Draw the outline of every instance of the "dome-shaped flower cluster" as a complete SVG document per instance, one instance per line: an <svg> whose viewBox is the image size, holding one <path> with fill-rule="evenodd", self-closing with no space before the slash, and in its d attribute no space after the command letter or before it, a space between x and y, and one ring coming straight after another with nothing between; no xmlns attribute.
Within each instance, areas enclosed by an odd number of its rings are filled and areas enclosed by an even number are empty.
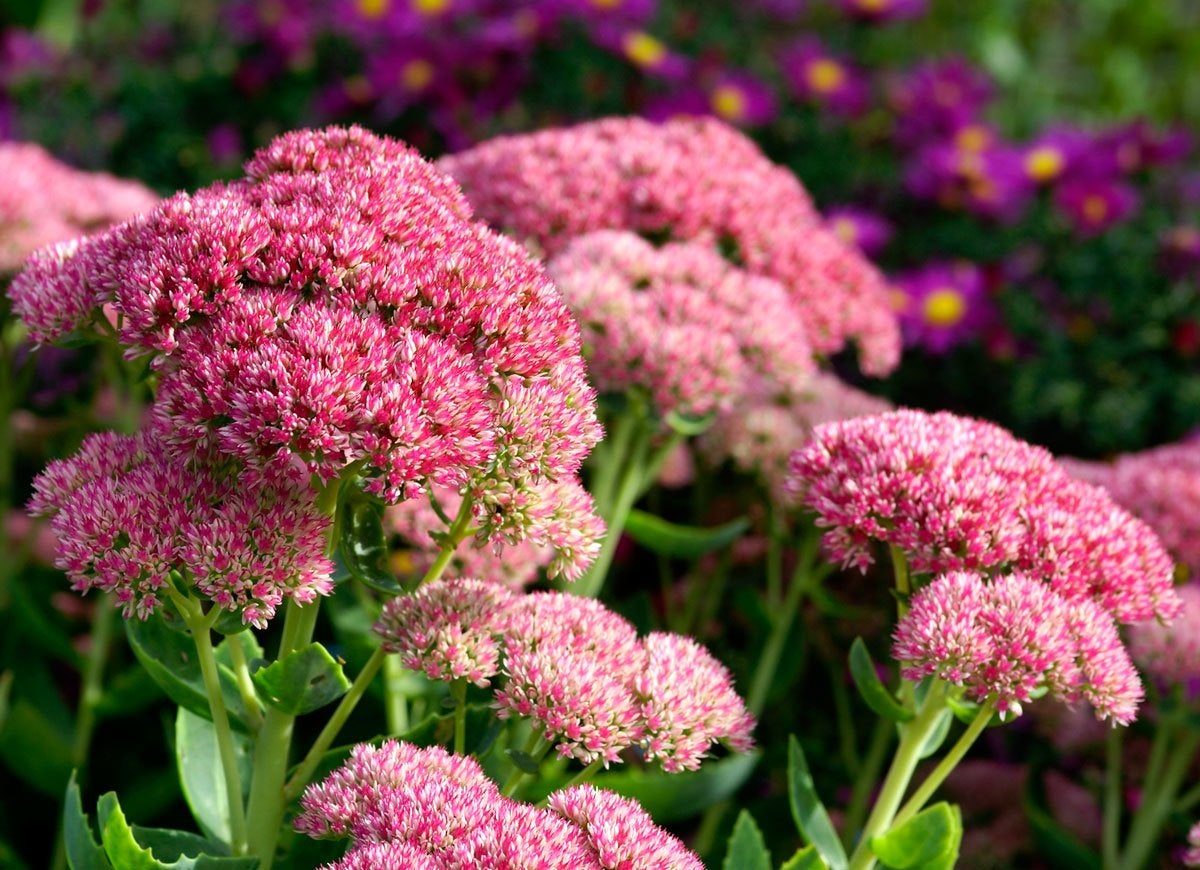
<svg viewBox="0 0 1200 870"><path fill-rule="evenodd" d="M1174 557L1195 575L1200 574L1200 443L1184 442L1119 456L1111 463L1081 462L1077 460L1060 460L1071 475L1105 488L1115 501L1145 522L1153 529Z"/></svg>
<svg viewBox="0 0 1200 870"><path fill-rule="evenodd" d="M152 208L159 198L140 183L120 179L104 173L83 172L59 162L39 146L31 143L0 142L0 177L5 181L0 187L0 274L15 272L28 255L38 248L95 232Z"/></svg>
<svg viewBox="0 0 1200 870"><path fill-rule="evenodd" d="M679 840L657 826L636 802L587 786L579 786L551 794L544 809L505 798L472 759L449 755L439 748L422 749L389 740L379 747L356 745L347 763L321 783L310 786L301 799L302 811L295 821L296 829L313 837L352 837L351 851L330 870L377 870L384 867L427 867L451 870L485 867L525 867L612 870L697 870L703 865Z"/></svg>
<svg viewBox="0 0 1200 870"><path fill-rule="evenodd" d="M575 238L547 266L579 322L591 379L601 392L622 392L637 386L649 393L660 416L673 412L698 417L717 412L728 412L737 397L752 392L769 392L782 401L797 397L806 386L814 366L803 336L804 318L778 282L737 269L709 245L694 242L670 243L658 248L628 231L598 231Z"/></svg>
<svg viewBox="0 0 1200 870"><path fill-rule="evenodd" d="M503 587L475 580L443 578L387 603L375 628L388 650L399 653L407 666L443 680L465 679L483 687L499 674L495 702L500 718L529 717L562 756L572 756L585 763L619 761L621 751L637 746L669 772L697 769L713 743L721 741L737 752L751 749L754 720L733 687L730 673L702 646L683 636L659 632L640 639L633 625L595 600L557 592L514 594Z"/></svg>
<svg viewBox="0 0 1200 870"><path fill-rule="evenodd" d="M1172 587L1172 561L1148 526L1118 507L1101 489L1069 477L1048 452L1020 440L997 425L950 414L904 410L819 426L808 444L793 454L790 488L828 530L823 542L833 559L864 567L871 562L871 541L885 542L901 549L916 572L1023 570L1041 579L1067 600L1092 598L1122 623L1174 616L1180 605Z"/></svg>
<svg viewBox="0 0 1200 870"><path fill-rule="evenodd" d="M1200 679L1200 586L1190 584L1177 588L1183 603L1181 614L1168 626L1153 620L1132 625L1128 631L1128 643L1131 656L1148 677L1163 687L1182 686L1194 698Z"/></svg>
<svg viewBox="0 0 1200 870"><path fill-rule="evenodd" d="M75 456L51 463L36 481L30 511L52 517L51 527L60 542L55 564L67 573L78 592L94 588L113 592L126 617L144 618L165 600L172 573L189 576L198 590L222 608L240 613L245 622L263 627L286 596L305 603L330 591L332 564L324 552L329 518L316 511L305 478L248 481L201 468L169 451L152 431L133 436L102 433L87 437Z"/></svg>
<svg viewBox="0 0 1200 870"><path fill-rule="evenodd" d="M436 484L468 493L480 538L516 543L527 537L556 550L550 571L577 577L594 555L600 528L576 476L583 458L601 435L572 316L543 270L520 246L476 223L455 183L404 145L351 127L283 135L249 160L244 179L168 199L146 214L90 239L38 251L9 290L34 339L48 342L86 324L100 306L113 306L128 355L149 355L155 376L154 438L200 477L237 475L240 485L278 489L310 476L318 484L353 475L364 477L366 490L391 504ZM256 623L271 607L268 595L248 618ZM136 592L148 609L156 602Z"/></svg>
<svg viewBox="0 0 1200 870"><path fill-rule="evenodd" d="M1132 720L1143 694L1141 684L1109 613L1090 599L1069 601L1039 579L1018 572L989 579L969 571L942 574L914 594L909 611L900 619L894 634L893 657L901 663L903 676L916 681L932 675L966 687L968 696L979 702L991 700L1002 714L1015 714L1043 688L1066 702L1089 701L1099 717L1125 724Z"/></svg>
<svg viewBox="0 0 1200 870"><path fill-rule="evenodd" d="M860 254L840 241L815 211L805 190L791 173L767 160L754 143L739 132L713 119L681 119L659 124L636 118L610 118L573 127L498 138L442 160L440 164L459 181L481 218L554 256L577 236L603 229L629 230L655 239L696 240L721 250L749 272L779 280L803 314L806 342L821 354L836 352L852 339L858 342L865 371L880 375L894 367L900 354L899 333L883 279Z"/></svg>

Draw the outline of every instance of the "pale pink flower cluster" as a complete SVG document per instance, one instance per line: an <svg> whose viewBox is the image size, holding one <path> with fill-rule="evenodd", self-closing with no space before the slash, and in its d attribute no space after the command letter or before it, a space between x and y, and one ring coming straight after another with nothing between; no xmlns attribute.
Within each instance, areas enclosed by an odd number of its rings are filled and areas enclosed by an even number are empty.
<svg viewBox="0 0 1200 870"><path fill-rule="evenodd" d="M548 269L580 323L591 379L600 391L618 393L639 387L649 393L660 416L673 412L696 417L729 411L736 398L750 391L770 393L785 401L804 390L815 365L803 337L803 316L778 282L737 269L708 244L675 241L658 248L629 231L602 230L574 238L548 265Z"/></svg>
<svg viewBox="0 0 1200 870"><path fill-rule="evenodd" d="M399 653L407 666L442 680L465 679L483 687L500 674L494 698L501 718L520 716L532 719L560 754L585 762L620 762L622 751L637 746L669 772L697 769L713 744L720 741L736 751L749 751L754 720L733 688L730 674L704 647L683 636L656 632L640 640L633 625L595 600L557 592L514 594L502 586L469 579L441 579L388 603L375 629L384 639L386 649Z"/></svg>
<svg viewBox="0 0 1200 870"><path fill-rule="evenodd" d="M455 183L404 145L356 128L287 133L253 156L241 180L171 197L146 214L92 238L38 251L8 291L36 341L51 341L86 324L101 306L113 306L129 356L150 355L158 392L152 411L157 439L199 474L225 475L236 465L242 485L278 488L301 476L324 484L346 475L362 475L367 490L391 504L436 484L469 493L479 538L514 544L528 538L555 551L549 571L577 577L594 556L601 527L576 476L582 460L601 435L573 318L542 268L516 243L471 220L469 207Z"/></svg>
<svg viewBox="0 0 1200 870"><path fill-rule="evenodd" d="M903 676L916 681L932 675L967 688L967 695L978 702L992 701L1003 715L1020 715L1022 708L1042 687L1069 704L1084 699L1095 708L1097 717L1125 724L1133 720L1143 689L1110 615L1100 605L1088 599L1068 600L1038 578L1017 572L988 579L976 573L952 572L940 575L913 595L910 611L901 618L894 632L893 657L901 663Z"/></svg>
<svg viewBox="0 0 1200 870"><path fill-rule="evenodd" d="M770 162L749 138L715 119L678 119L659 124L637 118L610 118L566 128L497 138L439 162L462 186L482 218L554 257L574 238L597 230L629 230L653 239L694 240L721 250L746 271L780 281L804 317L802 327L808 344L820 354L834 353L852 339L858 343L865 372L883 375L896 365L900 351L899 331L882 276L855 250L844 244L815 211L805 190L789 171Z"/></svg>
<svg viewBox="0 0 1200 870"><path fill-rule="evenodd" d="M583 785L551 794L544 809L504 798L473 759L449 755L438 747L422 749L388 740L380 747L357 745L345 765L321 783L310 786L301 799L302 811L295 822L297 830L314 837L352 837L353 845L343 860L331 866L332 870L383 870L398 867L455 869L520 867L629 870L692 870L703 865L679 840L657 826L636 802Z"/></svg>
<svg viewBox="0 0 1200 870"><path fill-rule="evenodd" d="M503 517L504 522L520 521L523 534L510 544L502 537L489 543L485 535L466 539L458 545L444 575L450 577L477 577L515 589L521 589L537 580L541 568L550 576L562 575L575 580L596 555L604 528L603 521L595 514L590 495L573 479L554 483L545 482L528 485L523 494L525 505L522 513ZM427 496L409 499L386 509L384 519L386 530L402 539L404 558L409 571L419 577L429 569L440 553L440 545L435 536L446 529L445 517L455 517L461 505L462 496L447 487L431 487ZM431 503L435 497L441 513Z"/></svg>
<svg viewBox="0 0 1200 870"><path fill-rule="evenodd" d="M1181 858L1185 867L1200 867L1200 821L1193 825L1189 831L1187 842L1189 846Z"/></svg>
<svg viewBox="0 0 1200 870"><path fill-rule="evenodd" d="M793 454L790 488L817 517L818 525L829 528L823 541L833 559L865 568L872 560L871 542L885 542L903 550L914 572L1021 570L1038 577L1069 601L1090 597L1122 623L1174 616L1180 605L1172 586L1172 561L1149 527L1122 509L1100 489L1069 477L1048 452L1022 441L997 425L950 414L903 410L818 426L808 444Z"/></svg>
<svg viewBox="0 0 1200 870"><path fill-rule="evenodd" d="M1175 558L1194 574L1200 574L1200 443L1184 442L1119 456L1111 463L1096 463L1064 459L1059 461L1072 475L1106 489L1115 501L1147 523L1153 529Z"/></svg>
<svg viewBox="0 0 1200 870"><path fill-rule="evenodd" d="M741 471L755 475L763 481L773 502L788 506L794 499L787 486L790 473L790 457L796 446L807 441L815 427L823 423L882 413L893 409L889 402L848 385L831 373L815 372L805 390L790 401L780 401L777 396L753 390L739 397L730 413L721 415L697 441L701 454L714 464L728 459Z"/></svg>
<svg viewBox="0 0 1200 870"><path fill-rule="evenodd" d="M1181 614L1168 626L1155 621L1148 621L1131 625L1128 631L1128 642L1130 653L1135 661L1149 677L1164 686L1182 686L1194 694L1200 675L1200 588L1193 583L1176 589L1183 603Z"/></svg>
<svg viewBox="0 0 1200 870"><path fill-rule="evenodd" d="M93 233L152 208L159 200L154 193L139 183L120 179L104 173L83 172L61 163L39 146L31 143L0 142L0 176L4 181L0 188L0 274L15 272L28 255L38 248Z"/></svg>
<svg viewBox="0 0 1200 870"><path fill-rule="evenodd" d="M263 627L286 596L305 603L332 590L331 563L324 553L329 518L316 511L305 478L245 481L202 468L168 450L152 431L133 436L104 433L89 436L72 458L52 462L36 480L30 511L52 517L51 526L60 543L55 562L81 592L93 588L113 592L126 617L145 618L164 601L173 572L188 576L197 589L223 609L240 613L244 622Z"/></svg>

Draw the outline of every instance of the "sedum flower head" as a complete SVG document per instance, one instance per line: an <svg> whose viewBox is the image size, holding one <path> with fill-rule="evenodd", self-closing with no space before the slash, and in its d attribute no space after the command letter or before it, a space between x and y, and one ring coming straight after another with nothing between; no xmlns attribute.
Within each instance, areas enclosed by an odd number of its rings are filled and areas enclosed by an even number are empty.
<svg viewBox="0 0 1200 870"><path fill-rule="evenodd" d="M505 614L513 596L506 588L497 584L471 579L442 579L426 585L410 594L397 596L386 603L375 630L382 638L386 652L398 653L406 668L422 671L432 679L447 681L463 679L483 688L499 670L499 637L505 626Z"/></svg>
<svg viewBox="0 0 1200 870"><path fill-rule="evenodd" d="M712 743L723 741L736 751L747 752L753 747L754 718L734 689L729 671L702 646L690 638L672 633L653 632L644 639L647 658L645 671L634 680L635 691L641 701L645 727L644 745L647 758L658 759L666 772L698 769Z"/></svg>
<svg viewBox="0 0 1200 870"><path fill-rule="evenodd" d="M865 371L881 375L895 366L899 355L899 334L883 280L866 260L839 240L816 213L806 192L793 175L768 161L747 137L715 119L678 119L659 124L636 118L610 118L573 127L494 139L440 162L462 185L481 218L555 256L574 238L597 230L612 229L728 247L732 259L749 272L778 280L804 315L804 333L810 345L819 353L833 353L851 340L859 342Z"/></svg>
<svg viewBox="0 0 1200 870"><path fill-rule="evenodd" d="M1045 450L1021 441L999 426L950 414L904 410L819 426L810 442L793 455L790 488L817 516L817 524L829 528L823 542L833 558L865 568L871 561L870 543L877 540L900 548L916 572L1022 570L1039 577L1067 600L1094 600L1121 622L1173 617L1180 604L1172 588L1172 562L1150 529L1117 505L1101 489L1070 478Z"/></svg>
<svg viewBox="0 0 1200 870"><path fill-rule="evenodd" d="M548 269L580 322L592 380L602 392L622 392L638 386L651 395L660 416L673 412L691 416L728 411L735 398L755 388L789 397L801 393L813 369L811 354L803 340L803 316L778 282L734 268L709 245L693 242L671 243L658 248L628 231L598 231L575 238L550 263Z"/></svg>
<svg viewBox="0 0 1200 870"><path fill-rule="evenodd" d="M1200 587L1190 584L1177 588L1183 603L1181 614L1168 626L1155 621L1147 621L1134 624L1128 630L1129 649L1134 660L1146 675L1162 686L1183 686L1190 694L1194 693L1196 682L1200 675Z"/></svg>
<svg viewBox="0 0 1200 870"><path fill-rule="evenodd" d="M17 142L0 142L0 178L5 178L0 193L0 274L15 272L29 254L41 247L87 235L153 207L159 199L154 193L139 183L116 178L107 174L83 172L61 163L37 144ZM29 322L57 303L34 290L16 309L17 315Z"/></svg>
<svg viewBox="0 0 1200 870"><path fill-rule="evenodd" d="M696 855L688 850L680 840L657 826L647 812L634 800L585 784L553 793L547 800L548 807L584 830L601 868L608 870L699 870L703 867Z"/></svg>
<svg viewBox="0 0 1200 870"><path fill-rule="evenodd" d="M1188 847L1182 858L1183 865L1187 867L1200 867L1200 822L1196 822L1190 829L1188 834L1187 843Z"/></svg>
<svg viewBox="0 0 1200 870"><path fill-rule="evenodd" d="M456 487L498 479L518 488L528 481L569 479L600 434L571 315L541 268L515 244L470 221L470 209L452 181L403 145L351 127L282 135L248 161L244 179L168 199L155 209L77 247L40 258L29 280L18 281L12 292L18 310L32 294L53 295L69 313L111 303L124 322L121 338L132 354L150 354L159 384L154 414L175 450L205 457L230 456L265 476L284 475L297 464L326 481L353 469L368 477L370 489L391 503L433 484ZM43 311L40 320L50 323L71 319ZM52 340L56 330L35 331L37 340Z"/></svg>
<svg viewBox="0 0 1200 870"><path fill-rule="evenodd" d="M76 456L51 463L35 481L30 511L52 518L51 526L59 542L55 564L69 575L77 591L97 588L114 593L126 617L145 618L165 600L172 575L177 574L220 607L240 614L244 622L262 627L286 597L304 604L332 590L332 565L324 551L329 519L315 510L305 479L248 480L177 457L153 431L131 436L103 433L87 437Z"/></svg>
<svg viewBox="0 0 1200 870"><path fill-rule="evenodd" d="M899 621L894 633L893 656L901 663L904 676L915 681L932 675L966 687L968 695L978 701L992 700L1001 714L1017 714L1043 688L1067 702L1086 700L1095 708L1097 717L1124 724L1133 720L1143 690L1110 616L1092 600L1069 601L1039 579L1019 572L988 579L976 573L952 572L938 577L914 595L909 612Z"/></svg>

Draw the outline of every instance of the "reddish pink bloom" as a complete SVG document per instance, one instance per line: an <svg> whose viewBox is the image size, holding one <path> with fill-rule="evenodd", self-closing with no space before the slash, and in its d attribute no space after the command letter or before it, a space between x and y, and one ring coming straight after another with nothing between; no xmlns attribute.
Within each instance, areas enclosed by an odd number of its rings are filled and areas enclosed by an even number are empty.
<svg viewBox="0 0 1200 870"><path fill-rule="evenodd" d="M1178 588L1178 593L1183 602L1182 613L1168 626L1155 621L1138 622L1128 630L1130 652L1134 660L1151 679L1164 686L1181 686L1193 693L1200 676L1200 587L1190 584Z"/></svg>
<svg viewBox="0 0 1200 870"><path fill-rule="evenodd" d="M879 374L890 370L899 358L899 338L884 282L871 265L824 227L803 188L791 174L766 160L754 144L732 128L712 119L680 119L658 124L635 118L613 118L574 127L495 139L440 162L461 182L482 218L554 256L576 236L602 229L618 229L730 247L732 256L749 272L773 278L783 284L804 316L809 343L820 353L833 353L853 338L859 342L866 371ZM771 222L760 219L765 212L773 215Z"/></svg>
<svg viewBox="0 0 1200 870"><path fill-rule="evenodd" d="M504 647L504 683L494 696L501 719L516 715L532 718L550 740L557 741L557 752L590 763L599 759L606 763L618 761L620 752L643 739L644 729L639 704L631 688L636 674L645 669L646 655L631 624L596 601L562 593L533 593L514 603Z"/></svg>
<svg viewBox="0 0 1200 870"><path fill-rule="evenodd" d="M611 870L702 870L703 866L695 854L691 852L676 838L656 825L647 812L633 800L587 785L581 785L551 794L547 801L549 808L583 829L601 867Z"/></svg>
<svg viewBox="0 0 1200 870"><path fill-rule="evenodd" d="M659 416L674 412L692 416L726 412L738 396L757 388L783 399L798 396L807 386L814 362L803 340L803 316L778 283L734 268L710 247L695 243L671 243L657 249L633 233L601 231L578 237L550 262L549 270L579 320L592 379L602 392L621 392L640 387L652 397Z"/></svg>
<svg viewBox="0 0 1200 870"><path fill-rule="evenodd" d="M499 670L499 638L505 627L505 615L513 594L497 584L471 579L443 579L427 585L410 594L402 595L388 601L374 630L382 637L385 650L400 655L406 668L423 671L430 679L448 681L463 679L483 688Z"/></svg>
<svg viewBox="0 0 1200 870"><path fill-rule="evenodd" d="M87 173L62 164L39 146L31 143L0 142L0 178L5 178L0 193L0 274L15 272L28 255L37 248L96 232L154 206L159 197L138 182L122 180L103 173ZM38 321L41 313L56 306L56 301L33 288L23 294L19 291L13 294L16 314Z"/></svg>
<svg viewBox="0 0 1200 870"><path fill-rule="evenodd" d="M994 702L1001 713L1016 716L1041 688L1068 702L1084 698L1094 707L1098 718L1110 718L1123 725L1133 720L1143 693L1140 683L1110 616L1091 600L1068 601L1039 579L1023 574L1000 575L988 581L978 574L954 572L940 576L914 594L910 609L895 628L893 654L903 665L903 674L914 681L932 675L965 687L973 700Z"/></svg>
<svg viewBox="0 0 1200 870"><path fill-rule="evenodd" d="M349 850L341 860L331 865L326 865L328 870L386 870L386 868L405 868L405 870L444 870L445 864L417 847L403 842L391 842L383 843L365 842Z"/></svg>
<svg viewBox="0 0 1200 870"><path fill-rule="evenodd" d="M753 747L754 718L734 689L729 671L703 647L690 638L671 633L653 632L643 641L648 655L645 673L639 674L634 683L636 693L641 700L646 731L644 742L647 758L658 759L666 772L698 769L712 743L723 741L736 751L747 752Z"/></svg>
<svg viewBox="0 0 1200 870"><path fill-rule="evenodd" d="M1121 622L1172 617L1180 605L1172 587L1172 562L1150 529L1117 505L1101 489L1070 479L1046 451L1022 441L996 425L949 414L906 410L820 426L810 443L793 455L791 488L817 515L817 524L831 529L823 539L832 558L864 567L871 562L870 542L883 541L902 549L914 571L937 573L956 570L1021 570L1043 579L1068 601L1092 599Z"/></svg>
<svg viewBox="0 0 1200 870"><path fill-rule="evenodd" d="M279 478L271 482L240 479L174 456L152 432L130 437L104 433L88 437L75 457L54 462L35 480L31 512L52 517L52 528L59 541L56 566L67 572L78 592L96 588L114 593L126 617L145 618L164 601L171 572L180 572L186 581L221 608L239 613L244 622L263 627L286 597L304 604L332 590L332 562L324 555L329 519L316 511L305 480Z"/></svg>
<svg viewBox="0 0 1200 870"><path fill-rule="evenodd" d="M1083 463L1076 460L1059 460L1074 477L1105 488L1115 501L1149 525L1175 558L1195 574L1200 574L1200 445L1189 441L1118 456L1113 463Z"/></svg>

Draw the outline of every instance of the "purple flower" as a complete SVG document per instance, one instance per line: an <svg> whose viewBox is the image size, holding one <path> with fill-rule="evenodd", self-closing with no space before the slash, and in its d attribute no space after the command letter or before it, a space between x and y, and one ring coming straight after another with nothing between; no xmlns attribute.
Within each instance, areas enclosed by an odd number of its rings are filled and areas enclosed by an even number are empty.
<svg viewBox="0 0 1200 870"><path fill-rule="evenodd" d="M838 0L841 9L847 14L859 19L877 23L883 23L921 17L927 10L927 0Z"/></svg>
<svg viewBox="0 0 1200 870"><path fill-rule="evenodd" d="M979 335L994 317L994 311L986 295L983 273L975 264L963 261L951 262L932 262L919 269L896 277L894 283L898 291L896 298L906 345L920 346L932 353L941 354L955 346Z"/></svg>
<svg viewBox="0 0 1200 870"><path fill-rule="evenodd" d="M869 96L868 87L862 73L847 61L828 51L817 37L803 37L786 50L780 60L780 65L794 92L798 97L817 103L838 114L853 117L861 114L866 110Z"/></svg>
<svg viewBox="0 0 1200 870"><path fill-rule="evenodd" d="M996 142L995 135L989 128L974 123L960 128L951 141L926 146L919 150L907 169L906 182L914 196L935 201L947 209L964 210L987 217L1005 221L1018 219L1031 198L1033 189L1024 169L1024 159L1018 150Z"/></svg>
<svg viewBox="0 0 1200 870"><path fill-rule="evenodd" d="M889 91L889 102L896 113L896 137L903 145L914 146L933 140L945 139L976 119L993 97L994 90L990 77L961 58L953 57L928 62L914 68L892 85Z"/></svg>
<svg viewBox="0 0 1200 870"><path fill-rule="evenodd" d="M1094 147L1094 138L1084 131L1066 127L1048 129L1022 150L1023 169L1027 179L1036 184L1049 184L1080 168L1080 163Z"/></svg>
<svg viewBox="0 0 1200 870"><path fill-rule="evenodd" d="M1078 235L1085 237L1095 236L1130 217L1139 207L1139 197L1132 185L1116 179L1083 177L1065 180L1055 191L1054 202Z"/></svg>
<svg viewBox="0 0 1200 870"><path fill-rule="evenodd" d="M691 69L691 62L686 56L670 50L662 41L644 30L605 24L595 28L590 36L597 45L625 59L647 74L671 81L677 81L686 77Z"/></svg>
<svg viewBox="0 0 1200 870"><path fill-rule="evenodd" d="M827 210L826 215L827 224L843 242L855 246L867 256L873 258L877 256L892 238L894 230L890 222L877 213L851 206L836 206Z"/></svg>
<svg viewBox="0 0 1200 870"><path fill-rule="evenodd" d="M730 123L740 126L759 126L770 122L776 117L778 110L777 100L773 92L763 81L748 73L735 70L729 70L722 73L708 89L708 98L712 114Z"/></svg>
<svg viewBox="0 0 1200 870"><path fill-rule="evenodd" d="M1109 151L1118 170L1124 173L1133 173L1152 167L1178 162L1190 152L1192 144L1191 136L1185 131L1178 129L1154 131L1145 120L1136 120L1107 131L1097 141Z"/></svg>

